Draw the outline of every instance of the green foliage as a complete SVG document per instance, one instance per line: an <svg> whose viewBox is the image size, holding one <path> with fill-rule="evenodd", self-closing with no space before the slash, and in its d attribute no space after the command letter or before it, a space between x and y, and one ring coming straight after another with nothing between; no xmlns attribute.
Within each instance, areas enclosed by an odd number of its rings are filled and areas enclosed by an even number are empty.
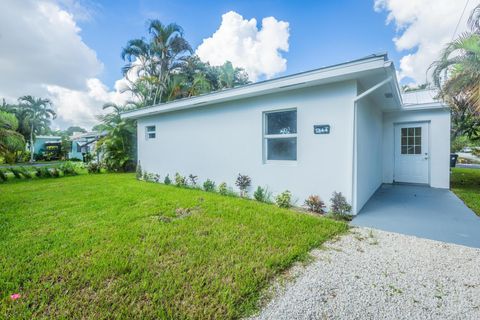
<svg viewBox="0 0 480 320"><path fill-rule="evenodd" d="M87 164L87 170L89 174L96 174L101 173L101 167L102 167L100 163L96 162L91 162Z"/></svg>
<svg viewBox="0 0 480 320"><path fill-rule="evenodd" d="M23 128L27 128L28 132L23 132L25 139L29 140L31 156L31 161L33 161L33 151L34 139L36 135L50 129L50 119L56 119L56 112L51 108L52 104L49 99L38 98L28 95L27 96L23 96L18 99L19 104L14 109L18 119L23 122Z"/></svg>
<svg viewBox="0 0 480 320"><path fill-rule="evenodd" d="M18 167L17 169L20 173L25 179L29 179L33 178L34 174L31 172L29 168L25 167Z"/></svg>
<svg viewBox="0 0 480 320"><path fill-rule="evenodd" d="M11 163L15 161L15 154L20 151L24 150L25 143L24 139L22 135L16 131L18 128L18 121L15 115L16 114L0 111L0 157L5 157Z"/></svg>
<svg viewBox="0 0 480 320"><path fill-rule="evenodd" d="M78 169L77 165L69 161L67 162L65 162L59 165L59 169L63 174L65 176L74 176L78 174Z"/></svg>
<svg viewBox="0 0 480 320"><path fill-rule="evenodd" d="M342 194L341 192L333 192L332 197L330 200L331 204L331 210L333 214L342 215L346 215L350 214L352 208L350 204L349 205L346 199Z"/></svg>
<svg viewBox="0 0 480 320"><path fill-rule="evenodd" d="M122 119L121 113L125 111L130 110L130 106L118 106L114 104L105 104L103 109L114 109L111 113L101 116L100 119L104 125L104 130L108 133L98 142L98 148L102 148L104 152L104 160L106 169L111 172L126 172L134 170L134 143L136 130L136 126L133 120L126 119Z"/></svg>
<svg viewBox="0 0 480 320"><path fill-rule="evenodd" d="M480 26L480 4L472 11L469 21L470 30L461 34L455 39L446 45L438 60L432 63L431 67L434 85L440 90L439 96L444 100L449 103L452 113L453 127L456 136L465 134L472 139L480 139Z"/></svg>
<svg viewBox="0 0 480 320"><path fill-rule="evenodd" d="M164 179L164 183L165 185L169 185L171 184L171 180L168 174L167 174Z"/></svg>
<svg viewBox="0 0 480 320"><path fill-rule="evenodd" d="M324 213L325 205L325 204L318 195L311 195L305 200L304 204L307 208L309 211L317 213Z"/></svg>
<svg viewBox="0 0 480 320"><path fill-rule="evenodd" d="M191 174L188 177L189 183L190 181L191 186L196 187L197 185L198 176Z"/></svg>
<svg viewBox="0 0 480 320"><path fill-rule="evenodd" d="M227 195L228 193L228 188L226 183L224 182L223 182L219 184L218 189L218 193L222 195Z"/></svg>
<svg viewBox="0 0 480 320"><path fill-rule="evenodd" d="M258 303L261 293L275 277L297 262L307 260L310 250L348 229L345 224L238 198L223 197L218 194L137 181L134 174L103 174L99 175L81 175L64 179L47 179L0 185L0 227L0 246L0 281L2 288L1 318L10 319L50 318L85 319L240 319L251 315ZM11 293L20 293L23 297L16 301L9 301Z"/></svg>
<svg viewBox="0 0 480 320"><path fill-rule="evenodd" d="M278 207L283 208L290 208L292 205L292 196L290 191L287 190L283 192L276 196L275 201Z"/></svg>
<svg viewBox="0 0 480 320"><path fill-rule="evenodd" d="M455 153L460 151L464 148L470 145L470 141L469 141L468 137L464 136L459 136L451 140L451 152Z"/></svg>
<svg viewBox="0 0 480 320"><path fill-rule="evenodd" d="M271 194L268 190L267 188L263 188L259 186L258 186L253 195L255 200L262 202L268 203L271 202Z"/></svg>
<svg viewBox="0 0 480 320"><path fill-rule="evenodd" d="M39 178L46 178L51 177L50 171L49 171L47 167L36 167L34 168L35 172L35 176Z"/></svg>
<svg viewBox="0 0 480 320"><path fill-rule="evenodd" d="M183 176L176 172L174 177L175 185L178 187L183 187L187 186L187 179Z"/></svg>
<svg viewBox="0 0 480 320"><path fill-rule="evenodd" d="M207 179L203 184L203 189L208 192L215 192L215 182L209 179Z"/></svg>
<svg viewBox="0 0 480 320"><path fill-rule="evenodd" d="M0 181L4 182L8 180L8 177L5 171L1 168L0 169Z"/></svg>
<svg viewBox="0 0 480 320"><path fill-rule="evenodd" d="M51 176L55 178L59 178L60 176L60 170L59 172L58 168L54 167L52 168L50 168Z"/></svg>
<svg viewBox="0 0 480 320"><path fill-rule="evenodd" d="M129 89L139 101L138 106L147 106L159 103L192 96L249 83L248 76L243 69L234 68L231 62L226 62L221 66L212 66L201 61L198 56L192 54L193 50L188 42L184 37L182 28L178 25L173 23L166 25L157 20L151 20L148 28L149 34L148 38L133 39L129 41L122 51L122 57L126 63L123 69L125 77L130 72L134 71L138 77L135 81L131 82Z"/></svg>
<svg viewBox="0 0 480 320"><path fill-rule="evenodd" d="M10 167L9 169L12 174L13 174L16 179L21 179L22 177L22 172L19 167Z"/></svg>
<svg viewBox="0 0 480 320"><path fill-rule="evenodd" d="M243 197L247 196L247 190L251 185L251 179L250 177L246 175L238 174L235 184L240 190L240 195Z"/></svg>

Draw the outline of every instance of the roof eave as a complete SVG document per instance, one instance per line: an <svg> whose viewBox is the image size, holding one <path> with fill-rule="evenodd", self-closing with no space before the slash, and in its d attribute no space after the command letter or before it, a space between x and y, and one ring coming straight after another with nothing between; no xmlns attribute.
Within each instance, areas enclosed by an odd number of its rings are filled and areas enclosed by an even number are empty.
<svg viewBox="0 0 480 320"><path fill-rule="evenodd" d="M171 102L157 105L151 107L130 111L122 114L122 118L129 119L136 119L151 116L157 114L176 111L229 101L268 94L321 84L339 81L348 76L352 76L358 73L379 68L385 68L386 60L386 54L382 54L346 63L288 76L252 84L235 88Z"/></svg>

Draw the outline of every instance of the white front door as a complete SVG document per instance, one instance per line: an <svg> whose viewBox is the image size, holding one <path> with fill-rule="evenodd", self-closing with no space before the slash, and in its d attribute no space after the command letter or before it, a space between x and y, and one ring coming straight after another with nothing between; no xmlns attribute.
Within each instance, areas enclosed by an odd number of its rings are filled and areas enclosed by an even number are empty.
<svg viewBox="0 0 480 320"><path fill-rule="evenodd" d="M399 124L395 125L395 164L394 181L397 182L429 184L429 139L428 135L429 131L429 124L425 122L417 123Z"/></svg>

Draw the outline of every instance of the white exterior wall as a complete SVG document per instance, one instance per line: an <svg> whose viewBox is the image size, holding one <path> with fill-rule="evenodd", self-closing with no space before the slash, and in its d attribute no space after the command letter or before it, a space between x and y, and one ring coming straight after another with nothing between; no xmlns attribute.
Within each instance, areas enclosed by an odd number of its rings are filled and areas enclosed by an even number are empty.
<svg viewBox="0 0 480 320"><path fill-rule="evenodd" d="M450 184L450 170L449 166L450 152L450 110L447 108L440 108L436 109L412 110L384 113L383 122L383 183L392 183L394 179L394 124L399 123L418 122L429 121L429 170L430 168L429 176L430 186L437 188L449 188Z"/></svg>
<svg viewBox="0 0 480 320"><path fill-rule="evenodd" d="M333 191L341 191L350 203L352 199L353 143L353 100L356 95L356 81L348 81L240 100L186 110L162 114L138 120L138 156L143 170L161 175L162 180L168 172L172 178L176 171L185 176L192 174L198 175L201 183L208 178L214 180L218 184L224 182L236 189L234 185L238 173L247 174L252 178L251 194L258 185L267 187L274 195L287 189L292 192L297 205L302 205L305 198L312 194L317 194L327 203ZM297 162L289 163L263 163L263 112L297 107ZM313 134L314 124L330 124L332 133L324 135ZM156 125L156 139L145 140L145 126Z"/></svg>
<svg viewBox="0 0 480 320"><path fill-rule="evenodd" d="M356 150L356 196L354 208L354 213L358 213L368 200L375 192L382 183L383 137L383 114L380 106L376 105L367 97L358 100L356 108L356 127L357 137L356 141L357 145Z"/></svg>

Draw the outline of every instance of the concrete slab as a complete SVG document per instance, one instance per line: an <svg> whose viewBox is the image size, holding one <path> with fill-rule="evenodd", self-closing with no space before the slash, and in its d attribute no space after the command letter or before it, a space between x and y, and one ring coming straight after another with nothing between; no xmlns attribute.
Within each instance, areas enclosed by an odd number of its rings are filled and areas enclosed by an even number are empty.
<svg viewBox="0 0 480 320"><path fill-rule="evenodd" d="M351 225L370 227L382 230L394 232L473 247L480 248L480 218L471 210L450 190L430 188L425 186L399 185L382 185L353 220Z"/></svg>

